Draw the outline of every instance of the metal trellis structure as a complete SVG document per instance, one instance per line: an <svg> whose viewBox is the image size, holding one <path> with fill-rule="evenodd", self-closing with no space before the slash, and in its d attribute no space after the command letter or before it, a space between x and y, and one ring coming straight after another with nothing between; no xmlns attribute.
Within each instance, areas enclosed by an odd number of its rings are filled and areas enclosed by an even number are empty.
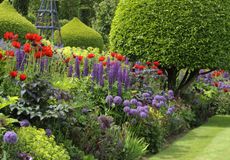
<svg viewBox="0 0 230 160"><path fill-rule="evenodd" d="M36 26L40 31L40 35L45 36L45 38L50 40L54 40L54 32L56 31L58 35L57 42L56 42L58 46L61 46L62 42L61 31L59 22L57 9L56 2L58 0L42 0L40 7L37 13Z"/></svg>

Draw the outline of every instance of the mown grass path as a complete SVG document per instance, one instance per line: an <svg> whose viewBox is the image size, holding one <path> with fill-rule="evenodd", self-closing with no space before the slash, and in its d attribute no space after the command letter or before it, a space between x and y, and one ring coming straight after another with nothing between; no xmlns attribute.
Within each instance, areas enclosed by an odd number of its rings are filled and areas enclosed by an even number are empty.
<svg viewBox="0 0 230 160"><path fill-rule="evenodd" d="M174 142L173 144L166 149L161 152L160 153L149 158L149 160L230 160L230 116L215 116L211 118L210 118L208 122L205 124L197 128L192 130L189 132L183 137Z"/></svg>

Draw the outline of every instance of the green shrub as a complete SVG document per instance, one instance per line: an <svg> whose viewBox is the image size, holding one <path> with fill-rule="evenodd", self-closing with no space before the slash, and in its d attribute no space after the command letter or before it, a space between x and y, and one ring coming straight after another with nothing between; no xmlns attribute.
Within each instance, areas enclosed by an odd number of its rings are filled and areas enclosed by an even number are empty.
<svg viewBox="0 0 230 160"><path fill-rule="evenodd" d="M223 1L219 0L195 0L197 1L185 0L176 1L168 0L123 0L119 2L111 28L110 37L111 49L120 52L133 60L143 59L158 60L160 61L162 66L168 74L168 88L175 90L182 90L188 86L194 78L198 75L199 69L204 68L230 68L229 61L230 61L229 50L230 44L228 43L230 39L230 2L226 0ZM182 83L177 84L176 79L181 69L185 69L183 68L189 69Z"/></svg>
<svg viewBox="0 0 230 160"><path fill-rule="evenodd" d="M78 18L73 18L72 20L61 28L61 32L64 46L72 46L85 48L90 47L97 47L101 49L103 49L103 40L100 34L95 31L81 22ZM56 33L55 36L55 41L58 41L58 37Z"/></svg>
<svg viewBox="0 0 230 160"><path fill-rule="evenodd" d="M50 137L46 136L46 134L45 130L41 129L37 129L33 127L21 127L17 132L19 139L16 145L19 151L25 153L29 153L34 159L35 160L70 160L70 158L67 152L63 147L64 146L57 145L55 141L53 136Z"/></svg>
<svg viewBox="0 0 230 160"><path fill-rule="evenodd" d="M70 21L66 19L61 19L63 20L59 20L59 23L61 27L65 25Z"/></svg>
<svg viewBox="0 0 230 160"><path fill-rule="evenodd" d="M0 4L0 37L3 37L4 33L8 31L13 32L19 35L19 39L21 40L24 39L25 34L29 32L33 33L37 33L37 31L34 25L25 18L18 13L10 4L8 0L6 0Z"/></svg>

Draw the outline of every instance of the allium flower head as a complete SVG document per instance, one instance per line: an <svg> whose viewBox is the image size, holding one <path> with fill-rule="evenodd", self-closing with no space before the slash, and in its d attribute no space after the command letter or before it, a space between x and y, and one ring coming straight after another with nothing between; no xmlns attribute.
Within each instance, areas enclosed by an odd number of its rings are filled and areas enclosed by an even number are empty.
<svg viewBox="0 0 230 160"><path fill-rule="evenodd" d="M156 95L154 98L154 100L160 101L164 101L165 103L166 99L165 97L160 95Z"/></svg>
<svg viewBox="0 0 230 160"><path fill-rule="evenodd" d="M110 105L113 103L113 96L109 95L106 97L106 103Z"/></svg>
<svg viewBox="0 0 230 160"><path fill-rule="evenodd" d="M169 90L168 93L168 98L171 99L169 100L174 99L174 94L173 90Z"/></svg>
<svg viewBox="0 0 230 160"><path fill-rule="evenodd" d="M30 126L30 122L26 119L23 120L19 122L21 127L26 127Z"/></svg>
<svg viewBox="0 0 230 160"><path fill-rule="evenodd" d="M130 104L129 100L125 100L123 103L124 106L130 106Z"/></svg>
<svg viewBox="0 0 230 160"><path fill-rule="evenodd" d="M122 103L122 98L119 96L115 96L113 100L113 102L117 105L123 104Z"/></svg>
<svg viewBox="0 0 230 160"><path fill-rule="evenodd" d="M131 99L130 102L132 105L137 105L137 100L135 99Z"/></svg>
<svg viewBox="0 0 230 160"><path fill-rule="evenodd" d="M150 94L148 93L143 93L142 96L145 97L150 97Z"/></svg>
<svg viewBox="0 0 230 160"><path fill-rule="evenodd" d="M140 112L140 114L139 114L141 118L145 118L149 115L145 112Z"/></svg>
<svg viewBox="0 0 230 160"><path fill-rule="evenodd" d="M7 131L3 136L3 140L5 143L12 144L16 144L18 140L17 134L13 131Z"/></svg>
<svg viewBox="0 0 230 160"><path fill-rule="evenodd" d="M166 113L167 114L172 114L174 112L175 108L174 106L170 107L169 107Z"/></svg>
<svg viewBox="0 0 230 160"><path fill-rule="evenodd" d="M130 111L130 107L129 106L125 106L123 110L126 114L127 113Z"/></svg>

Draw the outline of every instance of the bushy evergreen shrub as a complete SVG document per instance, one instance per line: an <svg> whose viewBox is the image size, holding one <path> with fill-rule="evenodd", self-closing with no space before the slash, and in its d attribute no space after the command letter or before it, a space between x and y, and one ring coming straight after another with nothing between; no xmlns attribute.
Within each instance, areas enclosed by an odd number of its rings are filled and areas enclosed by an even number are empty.
<svg viewBox="0 0 230 160"><path fill-rule="evenodd" d="M36 33L37 31L34 25L25 18L18 13L9 2L8 0L4 0L0 5L0 37L3 37L4 33L8 31L11 32L13 32L19 35L19 40L24 39L25 34L29 32L32 33Z"/></svg>
<svg viewBox="0 0 230 160"><path fill-rule="evenodd" d="M94 30L87 26L83 23L77 18L73 18L72 20L61 28L61 32L64 46L71 46L87 48L88 47L97 47L101 49L103 48L103 40L100 34L98 33ZM57 41L58 41L57 36L56 34L55 39Z"/></svg>

